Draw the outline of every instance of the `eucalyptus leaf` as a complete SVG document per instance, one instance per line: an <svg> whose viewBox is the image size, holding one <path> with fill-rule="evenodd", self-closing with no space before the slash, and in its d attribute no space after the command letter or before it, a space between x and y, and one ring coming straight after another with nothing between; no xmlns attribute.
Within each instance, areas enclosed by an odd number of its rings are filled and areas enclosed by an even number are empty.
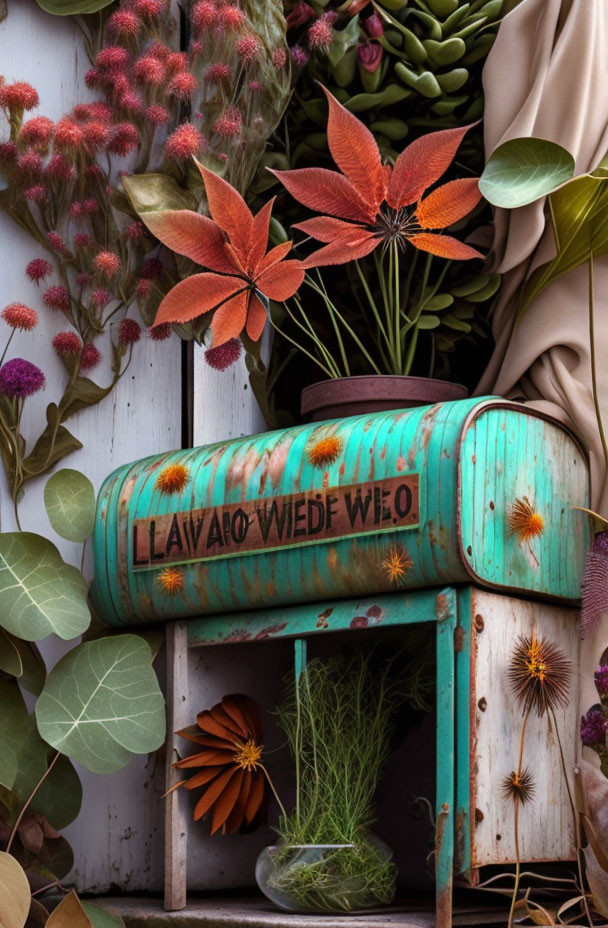
<svg viewBox="0 0 608 928"><path fill-rule="evenodd" d="M24 928L29 913L31 896L29 884L24 871L15 858L4 851L0 851L0 928Z"/></svg>
<svg viewBox="0 0 608 928"><path fill-rule="evenodd" d="M134 175L123 178L123 186L134 210L140 215L150 211L173 209L186 209L195 210L197 206L197 199L187 191L182 189L175 180L164 174L151 174Z"/></svg>
<svg viewBox="0 0 608 928"><path fill-rule="evenodd" d="M95 491L92 483L85 475L73 469L65 468L52 475L47 482L44 489L44 501L49 519L54 530L63 538L73 542L84 543L93 532L95 513Z"/></svg>
<svg viewBox="0 0 608 928"><path fill-rule="evenodd" d="M41 536L26 532L0 533L0 623L7 631L28 641L38 641L53 633L67 641L83 633L89 625L90 615L87 605L87 585L80 571L64 563L56 547L49 541Z"/></svg>
<svg viewBox="0 0 608 928"><path fill-rule="evenodd" d="M13 643L19 652L22 666L22 672L19 678L20 687L33 695L38 696L42 690L46 676L46 666L38 648L34 642L29 642L13 636L12 639Z"/></svg>
<svg viewBox="0 0 608 928"><path fill-rule="evenodd" d="M102 907L93 903L82 901L81 904L93 928L125 928L125 924L123 920L120 916L114 914Z"/></svg>
<svg viewBox="0 0 608 928"><path fill-rule="evenodd" d="M35 710L40 735L51 745L94 772L111 773L125 766L133 754L148 753L157 749L163 742L165 735L164 701L151 665L151 653L148 644L138 636L126 634L82 643L60 660L50 673Z"/></svg>
<svg viewBox="0 0 608 928"><path fill-rule="evenodd" d="M35 0L44 11L55 15L64 16L95 13L110 5L115 0Z"/></svg>
<svg viewBox="0 0 608 928"><path fill-rule="evenodd" d="M0 627L0 670L17 678L21 677L23 672L23 665L19 649L16 643L16 639Z"/></svg>
<svg viewBox="0 0 608 928"><path fill-rule="evenodd" d="M43 815L54 829L61 831L74 821L78 815L82 804L82 786L77 772L68 757L61 755L57 761L32 800L31 809Z"/></svg>
<svg viewBox="0 0 608 928"><path fill-rule="evenodd" d="M556 143L544 139L528 137L509 140L498 147L491 155L479 180L479 187L485 199L495 206L511 209L526 205L548 194L573 177L575 166L574 158L566 149Z"/></svg>
<svg viewBox="0 0 608 928"><path fill-rule="evenodd" d="M52 913L47 923L46 928L92 928L92 924L85 911L75 891L73 889L69 894L64 897Z"/></svg>

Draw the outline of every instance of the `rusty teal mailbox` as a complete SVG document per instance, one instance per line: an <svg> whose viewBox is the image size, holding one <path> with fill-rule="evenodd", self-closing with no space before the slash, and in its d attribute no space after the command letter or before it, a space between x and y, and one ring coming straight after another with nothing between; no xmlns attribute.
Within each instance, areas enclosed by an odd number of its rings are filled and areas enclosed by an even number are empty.
<svg viewBox="0 0 608 928"><path fill-rule="evenodd" d="M577 601L583 560L589 541L589 521L572 507L588 505L588 470L583 452L571 434L560 425L520 405L492 399L471 399L404 411L379 413L308 425L150 457L116 470L100 490L94 539L95 579L92 602L108 623L128 624L277 606L289 603L470 582L484 588L570 602ZM523 501L541 517L543 531L524 542L509 526L516 501Z"/></svg>

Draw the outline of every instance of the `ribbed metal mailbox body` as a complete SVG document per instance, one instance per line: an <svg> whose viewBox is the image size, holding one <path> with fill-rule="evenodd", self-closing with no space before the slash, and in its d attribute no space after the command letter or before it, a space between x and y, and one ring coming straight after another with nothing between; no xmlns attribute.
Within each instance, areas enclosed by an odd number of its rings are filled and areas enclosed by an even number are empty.
<svg viewBox="0 0 608 928"><path fill-rule="evenodd" d="M473 581L483 587L566 601L578 599L583 559L590 540L588 520L572 507L588 505L588 472L584 454L571 434L556 423L517 404L478 398L397 412L393 411L309 425L146 458L114 471L100 490L94 538L95 576L93 603L104 620L117 625L171 619L325 599ZM545 532L528 545L509 532L508 519L514 502L525 497L544 518ZM179 492L163 492L159 478L171 465L182 465L187 482Z"/></svg>

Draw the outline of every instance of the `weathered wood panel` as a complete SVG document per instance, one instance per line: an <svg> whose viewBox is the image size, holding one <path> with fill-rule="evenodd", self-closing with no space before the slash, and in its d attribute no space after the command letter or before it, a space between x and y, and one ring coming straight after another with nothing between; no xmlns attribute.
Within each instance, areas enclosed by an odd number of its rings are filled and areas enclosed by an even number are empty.
<svg viewBox="0 0 608 928"><path fill-rule="evenodd" d="M472 627L472 684L471 696L475 726L472 733L471 756L473 761L471 807L473 867L514 862L513 803L503 797L502 781L517 765L522 712L510 689L507 675L510 656L519 636L536 634L556 643L572 662L569 706L556 713L568 771L571 775L575 763L579 678L578 673L579 631L577 610L527 601L472 589L472 615L480 617ZM534 800L520 810L520 844L522 861L574 859L574 837L572 817L561 769L557 739L546 717L539 719L532 712L527 724L523 762L532 772L535 784Z"/></svg>
<svg viewBox="0 0 608 928"><path fill-rule="evenodd" d="M122 890L159 890L162 886L162 807L163 765L156 757L135 759L124 771L107 778L80 770L84 791L83 809L77 821L65 831L74 851L76 864L70 877L82 891L103 891L113 886ZM85 446L61 465L79 468L98 486L112 469L141 455L177 447L181 444L181 385L180 344L177 338L157 344L144 337L136 349L131 367L114 393L96 408L71 419L70 428ZM42 12L33 1L11 0L8 17L0 26L0 72L9 80L26 79L38 88L41 102L38 112L57 118L88 95L81 78L89 64L80 43L78 30L69 18L52 17ZM25 302L40 311L41 324L32 334L16 334L8 356L25 356L44 369L47 380L46 390L28 402L24 417L24 432L30 439L39 431L47 402L58 398L65 374L49 343L56 332L66 328L64 318L43 307L40 292L23 274L26 263L41 250L4 215L0 215L0 308L13 300ZM41 502L44 479L29 485L20 510L23 528L45 534L57 544L66 559L77 564L81 553L77 547L54 537ZM13 511L3 478L0 474L0 526L3 532L14 529ZM52 640L45 642L45 655L50 665L66 648ZM100 383L108 382L107 357L105 369L96 370L94 378Z"/></svg>

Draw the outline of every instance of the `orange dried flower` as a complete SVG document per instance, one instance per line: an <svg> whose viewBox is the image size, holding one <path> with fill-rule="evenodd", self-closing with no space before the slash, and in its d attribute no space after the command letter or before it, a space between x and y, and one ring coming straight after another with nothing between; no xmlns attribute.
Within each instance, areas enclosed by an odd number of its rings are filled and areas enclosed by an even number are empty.
<svg viewBox="0 0 608 928"><path fill-rule="evenodd" d="M405 548L398 546L394 546L390 548L388 555L381 561L381 567L387 578L391 584L398 584L402 583L408 570L413 566L413 560Z"/></svg>
<svg viewBox="0 0 608 928"><path fill-rule="evenodd" d="M569 697L568 686L571 674L571 665L564 652L554 643L544 638L538 638L533 632L531 636L520 636L511 656L508 674L510 685L513 693L522 706L524 713L532 707L540 718L547 710L551 711L568 705Z"/></svg>
<svg viewBox="0 0 608 928"><path fill-rule="evenodd" d="M160 490L161 493L170 494L180 492L185 488L190 478L190 472L188 468L181 464L172 464L164 468L159 474L155 483L155 489Z"/></svg>
<svg viewBox="0 0 608 928"><path fill-rule="evenodd" d="M545 524L543 516L539 513L535 511L528 498L526 496L516 500L508 517L508 523L511 534L516 534L520 543L529 542L543 533Z"/></svg>
<svg viewBox="0 0 608 928"><path fill-rule="evenodd" d="M527 766L519 773L513 770L503 781L502 788L503 796L519 802L523 805L530 801L533 797L535 787L532 772Z"/></svg>
<svg viewBox="0 0 608 928"><path fill-rule="evenodd" d="M211 833L234 833L244 824L250 825L260 810L264 796L265 787L264 770L261 763L263 748L261 741L262 734L256 705L249 697L237 694L224 697L221 702L197 715L197 725L177 732L182 737L200 746L201 751L174 764L178 769L202 768L190 778L175 784L190 790L201 787L205 789L194 810L194 821L200 820L213 809Z"/></svg>
<svg viewBox="0 0 608 928"><path fill-rule="evenodd" d="M331 435L318 440L308 449L308 457L311 464L316 467L323 468L332 464L338 459L343 447L343 443L341 439L335 435Z"/></svg>
<svg viewBox="0 0 608 928"><path fill-rule="evenodd" d="M182 591L184 587L184 576L183 572L180 568L168 567L160 571L157 577L157 581L163 593L172 596Z"/></svg>

